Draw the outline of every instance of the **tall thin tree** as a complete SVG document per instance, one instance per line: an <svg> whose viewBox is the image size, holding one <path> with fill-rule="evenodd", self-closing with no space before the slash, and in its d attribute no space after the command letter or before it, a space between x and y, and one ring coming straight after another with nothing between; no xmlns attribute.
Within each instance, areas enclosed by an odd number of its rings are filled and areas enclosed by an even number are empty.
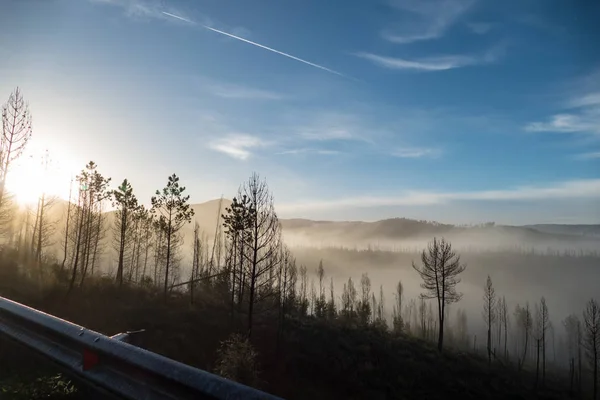
<svg viewBox="0 0 600 400"><path fill-rule="evenodd" d="M456 291L456 287L460 280L459 276L465 269L467 265L460 263L460 256L453 251L451 244L443 239L439 240L435 239L429 244L427 249L422 251L421 258L422 266L417 266L413 261L412 266L418 273L424 282L420 285L425 291L421 296L427 299L435 299L437 303L438 315L438 350L441 352L443 348L445 307L449 304L457 302L462 298L462 294Z"/></svg>
<svg viewBox="0 0 600 400"><path fill-rule="evenodd" d="M138 202L130 182L125 178L117 190L113 190L113 204L117 209L115 220L114 232L114 236L118 238L118 262L116 278L117 282L120 288L123 283L125 249L128 238L128 229L133 217L133 215L138 207Z"/></svg>
<svg viewBox="0 0 600 400"><path fill-rule="evenodd" d="M265 290L273 285L274 271L278 271L279 259L279 251L281 243L281 227L274 206L273 198L265 180L261 180L258 174L254 173L242 187L242 193L246 195L249 200L250 206L254 211L248 233L249 237L248 254L244 255L248 263L248 321L247 326L248 337L251 336L255 306L259 300L272 294L272 291Z"/></svg>
<svg viewBox="0 0 600 400"><path fill-rule="evenodd" d="M600 351L600 307L595 299L589 300L583 313L584 327L584 345L589 364L592 371L593 387L593 399L596 400L598 397L598 367Z"/></svg>
<svg viewBox="0 0 600 400"><path fill-rule="evenodd" d="M485 286L484 291L484 297L483 317L486 324L487 330L487 346L488 364L491 365L492 353L492 328L497 318L496 307L497 300L495 290L490 276L488 275Z"/></svg>
<svg viewBox="0 0 600 400"><path fill-rule="evenodd" d="M11 163L21 156L32 133L32 117L28 105L25 101L18 86L10 95L7 102L2 107L2 135L0 138L0 206L4 198L6 181Z"/></svg>
<svg viewBox="0 0 600 400"><path fill-rule="evenodd" d="M189 196L183 194L186 188L179 185L179 178L174 174L168 177L167 185L161 191L157 190L156 195L151 198L153 213L158 214L161 222L161 227L165 230L166 242L166 252L164 290L164 299L167 300L169 283L169 271L174 253L173 244L177 243L177 238L175 237L184 225L191 222L194 211L189 204Z"/></svg>

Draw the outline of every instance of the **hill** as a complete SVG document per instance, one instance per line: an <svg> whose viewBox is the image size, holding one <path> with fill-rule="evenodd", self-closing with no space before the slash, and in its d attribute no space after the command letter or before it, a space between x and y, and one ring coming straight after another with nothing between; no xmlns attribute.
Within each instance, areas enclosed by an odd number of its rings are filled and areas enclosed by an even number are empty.
<svg viewBox="0 0 600 400"><path fill-rule="evenodd" d="M358 247L377 246L378 248L392 250L402 248L415 250L423 248L433 237L444 237L452 242L457 248L480 249L513 249L545 251L550 248L556 251L590 251L600 248L600 225L534 225L518 226L496 225L491 223L474 226L460 226L435 222L402 218L392 218L373 222L355 221L317 221L305 219L281 219L285 241L291 246L333 246ZM230 199L214 200L190 205L195 214L192 220L198 223L206 241L212 244L216 230L219 216L232 204ZM49 212L50 220L57 221L57 227L53 240L53 250L58 254L62 245L68 202L59 200ZM193 224L188 224L181 231L185 243L191 243L193 235ZM108 211L106 215L105 227L110 228L114 223L114 211ZM112 240L110 229L106 241Z"/></svg>
<svg viewBox="0 0 600 400"><path fill-rule="evenodd" d="M600 237L600 224L578 225L554 224L539 224L535 225L526 225L525 227L531 228L541 232L557 234L568 235L583 236Z"/></svg>

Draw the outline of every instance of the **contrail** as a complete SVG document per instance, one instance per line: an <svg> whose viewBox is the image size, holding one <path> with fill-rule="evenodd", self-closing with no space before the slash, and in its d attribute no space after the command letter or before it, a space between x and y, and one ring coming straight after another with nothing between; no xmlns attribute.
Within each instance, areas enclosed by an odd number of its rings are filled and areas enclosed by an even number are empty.
<svg viewBox="0 0 600 400"><path fill-rule="evenodd" d="M185 18L179 16L166 12L163 11L162 13L168 16L193 24L194 22Z"/></svg>
<svg viewBox="0 0 600 400"><path fill-rule="evenodd" d="M294 56L277 50L252 41L246 39L211 27L204 25L199 25L204 28L215 32L244 42L281 55L303 63L320 69L343 77L348 78L347 76L339 72ZM168 16L193 24L194 22L185 18L169 13L163 11L162 13Z"/></svg>

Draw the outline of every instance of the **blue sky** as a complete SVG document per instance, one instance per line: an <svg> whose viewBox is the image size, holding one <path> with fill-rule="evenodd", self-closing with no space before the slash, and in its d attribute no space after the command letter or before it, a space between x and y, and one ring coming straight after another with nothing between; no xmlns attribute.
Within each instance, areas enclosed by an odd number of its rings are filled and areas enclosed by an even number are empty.
<svg viewBox="0 0 600 400"><path fill-rule="evenodd" d="M253 170L267 178L282 217L369 220L400 216L460 223L492 220L512 224L540 222L600 223L600 33L600 5L597 1L373 0L319 1L231 0L34 0L3 2L0 17L0 92L4 99L18 84L29 101L34 118L32 149L48 148L62 164L78 169L91 159L116 182L128 177L141 198L148 198L173 172L178 173L195 203L233 193Z"/></svg>

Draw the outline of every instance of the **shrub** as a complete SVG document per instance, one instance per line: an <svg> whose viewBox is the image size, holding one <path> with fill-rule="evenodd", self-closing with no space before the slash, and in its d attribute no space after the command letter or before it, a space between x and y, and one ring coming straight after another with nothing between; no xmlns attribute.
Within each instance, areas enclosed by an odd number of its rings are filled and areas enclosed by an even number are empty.
<svg viewBox="0 0 600 400"><path fill-rule="evenodd" d="M217 356L217 361L216 372L223 377L254 387L258 386L259 381L258 376L258 371L257 354L247 337L240 334L233 334L226 340L221 343Z"/></svg>

